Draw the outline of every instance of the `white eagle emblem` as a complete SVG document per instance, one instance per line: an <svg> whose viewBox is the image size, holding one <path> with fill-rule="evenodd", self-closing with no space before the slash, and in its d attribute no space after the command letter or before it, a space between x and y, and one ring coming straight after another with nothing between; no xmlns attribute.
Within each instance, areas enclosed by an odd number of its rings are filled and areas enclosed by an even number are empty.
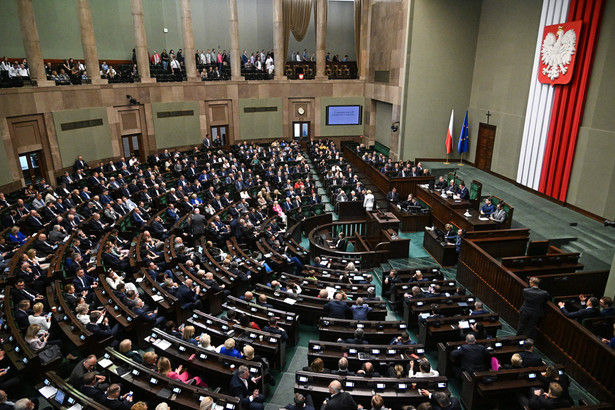
<svg viewBox="0 0 615 410"><path fill-rule="evenodd" d="M569 65L575 52L577 36L573 29L566 31L561 27L558 27L557 36L552 33L548 33L545 37L542 46L541 55L542 53L541 61L547 66L542 69L542 74L550 78L552 81L561 75L566 74Z"/></svg>

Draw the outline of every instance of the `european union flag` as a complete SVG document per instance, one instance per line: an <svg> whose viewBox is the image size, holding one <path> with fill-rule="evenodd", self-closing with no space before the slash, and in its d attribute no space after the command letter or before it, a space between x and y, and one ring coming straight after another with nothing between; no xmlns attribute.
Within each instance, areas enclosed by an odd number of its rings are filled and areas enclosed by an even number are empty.
<svg viewBox="0 0 615 410"><path fill-rule="evenodd" d="M469 142L468 138L468 112L466 109L466 112L458 144L458 150L460 154L461 154L468 151Z"/></svg>

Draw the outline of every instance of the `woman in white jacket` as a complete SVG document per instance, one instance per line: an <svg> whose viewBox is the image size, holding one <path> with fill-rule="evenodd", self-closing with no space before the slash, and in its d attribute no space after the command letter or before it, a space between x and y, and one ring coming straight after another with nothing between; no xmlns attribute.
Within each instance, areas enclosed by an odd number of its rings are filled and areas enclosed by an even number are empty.
<svg viewBox="0 0 615 410"><path fill-rule="evenodd" d="M368 190L365 196L363 204L364 208L368 211L369 211L373 210L375 198L374 197L371 190Z"/></svg>

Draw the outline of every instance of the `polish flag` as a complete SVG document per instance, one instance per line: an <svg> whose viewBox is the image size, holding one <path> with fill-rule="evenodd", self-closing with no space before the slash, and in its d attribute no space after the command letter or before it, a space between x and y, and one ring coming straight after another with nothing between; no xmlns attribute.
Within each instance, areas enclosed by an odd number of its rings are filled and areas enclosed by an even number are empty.
<svg viewBox="0 0 615 410"><path fill-rule="evenodd" d="M451 113L450 121L448 129L445 143L447 154L451 154L453 147L453 128L454 112L454 108Z"/></svg>

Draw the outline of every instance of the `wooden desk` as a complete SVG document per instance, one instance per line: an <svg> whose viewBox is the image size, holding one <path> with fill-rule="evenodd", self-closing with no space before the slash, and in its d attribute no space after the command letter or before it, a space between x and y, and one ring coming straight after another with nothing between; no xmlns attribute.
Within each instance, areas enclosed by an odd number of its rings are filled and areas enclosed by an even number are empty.
<svg viewBox="0 0 615 410"><path fill-rule="evenodd" d="M516 394L521 393L525 393L532 388L542 387L542 382L536 378L530 379L527 375L531 373L545 372L546 366L530 367L518 369L502 369L498 371L491 371L477 372L470 374L464 371L462 374L462 392L461 401L466 408L470 409L487 407L490 408L501 408L514 399L516 403ZM491 377L492 383L486 383L484 377ZM564 368L560 365L555 365L561 370Z"/></svg>
<svg viewBox="0 0 615 410"><path fill-rule="evenodd" d="M261 327L267 326L269 318L275 316L278 320L278 325L285 329L289 337L289 343L293 345L297 345L299 338L299 331L300 317L297 313L264 307L254 303L250 303L244 300L229 295L223 307L228 310L234 310L238 312L246 314Z"/></svg>
<svg viewBox="0 0 615 410"><path fill-rule="evenodd" d="M456 201L447 197L448 198L443 198L438 191L431 191L427 188L419 187L417 189L417 194L418 198L429 206L431 210L432 220L433 224L444 231L444 226L452 221L454 211L459 209L463 212L468 209L472 209L473 206L471 202L467 201Z"/></svg>
<svg viewBox="0 0 615 410"><path fill-rule="evenodd" d="M231 323L196 310L188 320L189 323L196 327L197 332L204 332L210 335L215 344L222 344L227 339L231 337L240 342L236 347L240 352L243 344L250 344L255 350L256 354L266 357L275 369L282 369L285 364L286 343L283 342L281 335L244 327L237 324Z"/></svg>
<svg viewBox="0 0 615 410"><path fill-rule="evenodd" d="M430 318L424 321L419 321L419 343L424 345L428 348L433 347L440 342L457 341L463 338L460 333L459 322L473 320L482 324L486 333L491 336L495 337L497 330L502 327L498 314L481 314L479 315L472 315L435 318Z"/></svg>
<svg viewBox="0 0 615 410"><path fill-rule="evenodd" d="M383 212L379 210L377 211L370 211L366 212L367 222L367 234L368 238L378 237L381 230L385 229L392 229L396 232L399 228L400 220L391 212Z"/></svg>
<svg viewBox="0 0 615 410"><path fill-rule="evenodd" d="M350 220L365 219L365 209L363 206L363 201L345 201L341 202L336 202L336 211L339 216L339 220Z"/></svg>
<svg viewBox="0 0 615 410"><path fill-rule="evenodd" d="M302 371L296 371L295 393L310 394L313 398L315 407L320 408L323 400L330 397L328 386L332 380L340 380L345 391L349 392L357 404L361 404L365 408L371 405L371 399L375 391L381 395L387 407L397 410L408 404L418 404L425 401L425 397L420 395L419 390L424 389L444 391L449 394L447 377L419 378L393 378L383 377L373 378L361 376L340 376L336 374L317 373ZM353 384L351 388L349 383ZM399 389L401 384L403 388Z"/></svg>
<svg viewBox="0 0 615 410"><path fill-rule="evenodd" d="M431 212L429 211L425 213L421 212L415 213L409 213L401 210L396 206L392 206L390 209L393 214L400 220L400 228L399 228L401 232L413 232L422 231L427 226L431 226Z"/></svg>
<svg viewBox="0 0 615 410"><path fill-rule="evenodd" d="M442 245L440 241L438 241L434 231L425 231L423 243L423 247L442 267L453 266L457 263L458 256L455 245Z"/></svg>
<svg viewBox="0 0 615 410"><path fill-rule="evenodd" d="M271 304L275 307L281 310L287 310L295 312L310 323L317 323L320 317L324 317L324 306L330 300L304 295L298 295L282 291L276 291L264 285L258 284L254 292L255 297L261 294L267 295L267 302ZM374 309L368 315L369 320L385 320L387 312L384 301L364 301ZM284 300L288 298L295 300L294 304L289 304ZM354 301L346 301L347 304L352 305Z"/></svg>
<svg viewBox="0 0 615 410"><path fill-rule="evenodd" d="M344 340L354 337L354 333L357 328L362 328L364 331L364 339L373 344L387 344L394 338L406 331L406 324L402 321L363 321L323 317L319 321L318 327L320 340L331 341L337 341L339 337Z"/></svg>
<svg viewBox="0 0 615 410"><path fill-rule="evenodd" d="M373 364L377 371L383 376L387 376L387 369L392 366L399 364L406 367L411 359L412 360L411 354L415 354L420 357L424 357L424 346L416 344L412 345L364 344L352 344L312 340L309 342L308 353L308 364L317 358L322 359L326 368L331 369L337 369L339 359L343 356L347 358L349 363L349 370L355 372L361 369L362 365L368 361Z"/></svg>
<svg viewBox="0 0 615 410"><path fill-rule="evenodd" d="M113 363L105 369L112 374L113 381L121 380L126 391L133 390L135 398L157 403L161 400L169 400L173 394L173 390L177 391L172 401L175 408L186 409L199 409L200 402L204 397L209 396L218 404L226 405L229 410L240 408L240 399L193 385L186 384L178 380L169 378L160 374L155 370L150 369L131 360L111 348L107 348L104 357Z"/></svg>
<svg viewBox="0 0 615 410"><path fill-rule="evenodd" d="M479 219L480 213L474 209L453 209L450 221L459 228L468 231L495 230L494 229L502 229L504 225L490 220L483 221ZM468 211L471 216L468 217L464 215Z"/></svg>
<svg viewBox="0 0 615 410"><path fill-rule="evenodd" d="M510 363L510 359L513 354L525 350L519 345L519 341L523 341L527 338L524 336L512 336L503 338L482 339L476 340L476 344L481 344L485 346L490 356L497 357L501 364ZM450 355L450 353L467 342L464 341L449 342L437 344L438 358L438 370L440 374L445 376L453 374L453 364ZM496 343L502 345L499 347L495 347Z"/></svg>

